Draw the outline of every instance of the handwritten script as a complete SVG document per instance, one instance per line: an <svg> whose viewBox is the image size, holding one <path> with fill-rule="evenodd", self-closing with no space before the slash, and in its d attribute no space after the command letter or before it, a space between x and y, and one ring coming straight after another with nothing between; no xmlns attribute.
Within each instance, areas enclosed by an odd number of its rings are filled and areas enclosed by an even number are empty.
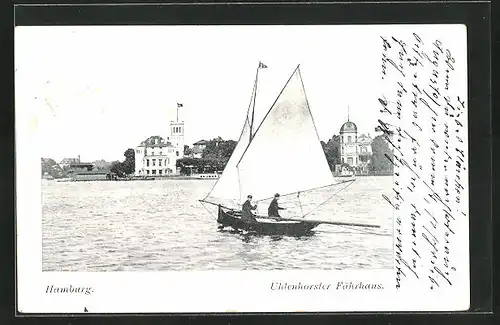
<svg viewBox="0 0 500 325"><path fill-rule="evenodd" d="M381 62L380 71L383 92L378 101L380 113L379 128L392 153L385 156L393 166L394 173L392 193L383 196L394 209L395 286L398 290L411 282L418 281L419 285L435 290L454 285L459 267L466 268L456 260L470 252L462 250L459 241L468 240L468 161L466 83L466 63L460 47L448 45L446 41L413 33L406 33L402 36L380 35ZM458 60L455 51L460 54L462 61Z"/></svg>

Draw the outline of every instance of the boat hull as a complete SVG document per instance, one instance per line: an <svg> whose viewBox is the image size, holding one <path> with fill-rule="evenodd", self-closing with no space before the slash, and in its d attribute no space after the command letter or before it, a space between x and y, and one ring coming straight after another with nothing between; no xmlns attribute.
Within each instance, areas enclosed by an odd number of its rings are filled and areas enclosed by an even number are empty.
<svg viewBox="0 0 500 325"><path fill-rule="evenodd" d="M319 225L319 223L292 221L279 221L271 219L264 219L257 217L258 223L248 223L241 220L241 214L239 211L227 210L219 206L218 211L218 217L217 222L223 227L231 227L237 230L242 230L262 235L302 236L312 234L312 229Z"/></svg>

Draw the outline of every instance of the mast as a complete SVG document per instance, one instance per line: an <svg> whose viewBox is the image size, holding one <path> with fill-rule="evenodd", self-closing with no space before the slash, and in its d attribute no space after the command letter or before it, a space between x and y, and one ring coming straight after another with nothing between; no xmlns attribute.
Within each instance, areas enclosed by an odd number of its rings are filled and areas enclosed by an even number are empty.
<svg viewBox="0 0 500 325"><path fill-rule="evenodd" d="M252 138L254 120L254 116L256 97L258 81L258 78L259 70L262 68L266 67L260 60L257 68L256 75L253 92L253 102L251 110L250 131L250 142Z"/></svg>
<svg viewBox="0 0 500 325"><path fill-rule="evenodd" d="M259 62L249 105L247 109L244 121L238 141L236 147L233 152L220 178L218 178L212 188L201 201L214 204L216 204L212 202L206 201L214 191L221 182L227 187L229 183L233 182L234 178L238 179L239 177L237 173L235 176L233 172L238 173L235 164L237 160L241 157L241 153L246 149L252 138L251 125L253 118L253 107L256 105L251 101L255 101L256 88L259 68L266 67ZM240 192L240 185L238 181L238 192ZM250 117L250 111L252 108L252 117ZM249 133L248 135L245 133Z"/></svg>

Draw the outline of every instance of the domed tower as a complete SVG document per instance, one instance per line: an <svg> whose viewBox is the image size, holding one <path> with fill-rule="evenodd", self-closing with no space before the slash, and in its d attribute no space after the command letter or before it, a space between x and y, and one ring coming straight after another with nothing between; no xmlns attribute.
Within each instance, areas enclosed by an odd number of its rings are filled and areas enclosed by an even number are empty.
<svg viewBox="0 0 500 325"><path fill-rule="evenodd" d="M354 122L348 121L344 123L340 129L341 158L342 163L345 163L351 166L356 167L359 163L357 140L357 127Z"/></svg>

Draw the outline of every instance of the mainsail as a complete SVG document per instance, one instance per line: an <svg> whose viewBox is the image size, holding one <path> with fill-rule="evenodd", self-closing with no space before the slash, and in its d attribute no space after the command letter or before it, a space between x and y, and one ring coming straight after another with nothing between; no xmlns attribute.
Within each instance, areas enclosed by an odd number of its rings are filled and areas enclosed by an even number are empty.
<svg viewBox="0 0 500 325"><path fill-rule="evenodd" d="M283 195L307 191L313 189L336 184L327 162L315 127L314 122L307 100L300 73L299 67L297 67L274 103L258 127L253 127L255 133L250 137L251 122L248 114L238 143L221 177L204 201L215 203L228 200L239 205L247 195L252 194L254 199L258 201L270 198L277 192Z"/></svg>

